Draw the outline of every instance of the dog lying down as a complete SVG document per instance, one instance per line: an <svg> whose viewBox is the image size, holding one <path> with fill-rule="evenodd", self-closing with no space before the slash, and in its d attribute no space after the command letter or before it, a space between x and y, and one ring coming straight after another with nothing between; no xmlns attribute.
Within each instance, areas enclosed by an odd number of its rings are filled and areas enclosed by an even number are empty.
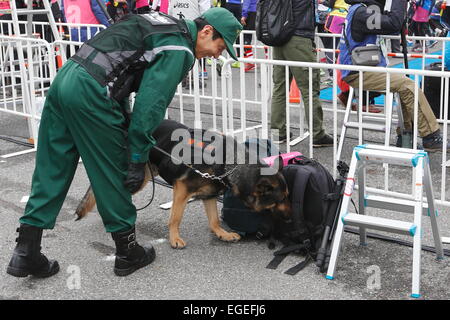
<svg viewBox="0 0 450 320"><path fill-rule="evenodd" d="M236 233L225 231L220 225L217 203L217 197L228 188L250 208L256 211L268 209L274 214L284 219L289 218L291 210L286 183L280 171L282 163L271 168L264 164L242 144L237 143L236 139L214 132L190 129L183 124L170 120L164 120L153 134L157 144L150 150L149 161L146 167L146 177L141 189L154 177L160 175L165 181L173 186L173 201L169 221L169 239L171 247L180 249L186 247L186 242L180 237L179 228L186 205L189 199L193 197L203 201L210 229L218 238L224 241L238 241L241 237ZM82 218L95 207L95 198L90 186L76 210L77 220ZM204 177L205 173L211 176Z"/></svg>

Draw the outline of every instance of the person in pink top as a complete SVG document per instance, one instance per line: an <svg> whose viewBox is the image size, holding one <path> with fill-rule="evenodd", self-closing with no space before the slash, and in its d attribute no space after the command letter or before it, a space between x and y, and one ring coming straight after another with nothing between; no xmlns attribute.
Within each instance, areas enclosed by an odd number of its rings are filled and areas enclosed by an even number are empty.
<svg viewBox="0 0 450 320"><path fill-rule="evenodd" d="M414 8L414 14L412 20L411 28L413 31L415 36L423 36L427 35L430 36L429 19L432 9L435 4L435 0L417 0L413 3L412 8ZM414 52L422 52L422 46L421 41L416 41L416 43L412 50ZM425 47L425 52L428 52L428 47Z"/></svg>
<svg viewBox="0 0 450 320"><path fill-rule="evenodd" d="M107 28L110 24L106 16L100 6L97 0L61 0L61 10L67 23L90 24L104 24ZM75 28L71 28L71 41L80 41L85 42L88 38L89 35L86 27L81 27L80 32ZM98 32L98 28L92 27L90 30L90 37L93 37Z"/></svg>

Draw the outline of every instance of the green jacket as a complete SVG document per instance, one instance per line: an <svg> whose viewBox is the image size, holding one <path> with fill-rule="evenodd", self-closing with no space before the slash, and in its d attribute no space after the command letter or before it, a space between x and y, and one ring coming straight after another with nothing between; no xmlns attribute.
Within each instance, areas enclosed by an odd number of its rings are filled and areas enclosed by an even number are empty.
<svg viewBox="0 0 450 320"><path fill-rule="evenodd" d="M112 25L84 44L72 59L84 66L89 73L103 85L107 85L111 88L113 83L120 75L121 66L128 60L138 61L140 70L136 88L136 96L128 132L129 145L132 162L147 162L149 151L155 144L152 133L164 118L166 110L172 100L178 85L192 67L195 61L195 46L197 35L197 28L193 21L185 20L188 34L183 34L176 26L152 25L141 15L131 15L128 19ZM127 70L135 70L131 68Z"/></svg>

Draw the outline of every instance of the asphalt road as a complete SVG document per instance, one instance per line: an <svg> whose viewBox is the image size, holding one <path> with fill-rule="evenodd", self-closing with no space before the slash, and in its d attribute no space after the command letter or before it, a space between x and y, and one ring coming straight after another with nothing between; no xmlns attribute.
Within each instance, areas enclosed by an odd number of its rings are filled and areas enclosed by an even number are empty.
<svg viewBox="0 0 450 320"><path fill-rule="evenodd" d="M61 269L58 274L48 279L37 279L32 277L21 279L8 276L5 271L14 247L19 218L23 213L25 203L22 198L29 195L35 157L34 153L0 160L0 213L3 221L0 230L0 299L173 299L177 300L242 299L273 300L320 299L357 300L410 299L412 262L412 248L370 239L367 246L360 246L358 235L345 234L344 243L338 263L335 281L329 281L311 264L294 277L283 273L304 258L290 255L276 270L265 269L273 256L273 251L268 248L266 242L253 239L244 239L236 243L228 243L218 240L208 229L206 216L201 202L188 203L181 227L181 234L188 246L182 250L173 250L167 242L168 232L167 224L169 212L158 207L171 200L171 190L157 185L154 202L146 209L138 213L137 227L138 241L142 244L150 243L156 248L157 258L153 264L125 278L116 277L113 273L114 255L114 244L109 234L105 232L97 210L81 221L74 221L73 213L89 184L84 167L80 164L54 229L45 232L41 250L49 257L59 261ZM437 262L432 253L422 252L421 294L423 299L450 299L450 273L449 258ZM18 138L26 136L26 121L17 117L0 113L0 135ZM403 190L410 185L410 173L406 169L395 167L390 171L393 188ZM450 236L450 208L440 208L440 228L443 236ZM315 149L314 157L331 169L332 148ZM27 149L14 143L0 140L0 155ZM379 169L369 166L368 172L372 186L380 186L384 178ZM138 208L146 204L151 194L151 184L134 199ZM433 245L429 220L424 216L423 244ZM440 176L440 154L433 154L431 158L431 165L434 176ZM345 145L344 158L348 161L353 147L357 144L357 139L348 139ZM413 217L397 213L373 211L383 216L408 219ZM261 115L257 108L248 108L247 119L259 119ZM325 113L325 126L330 134L332 129L331 113ZM369 141L382 143L382 135L373 133L366 136ZM211 117L206 115L202 116L204 128L211 125ZM307 154L306 144L302 143L293 148ZM192 122L194 113L185 111L185 122ZM175 109L171 109L168 114L175 119L179 115ZM210 104L203 103L202 110L210 110ZM236 105L236 116L240 106ZM438 186L439 179L433 179Z"/></svg>

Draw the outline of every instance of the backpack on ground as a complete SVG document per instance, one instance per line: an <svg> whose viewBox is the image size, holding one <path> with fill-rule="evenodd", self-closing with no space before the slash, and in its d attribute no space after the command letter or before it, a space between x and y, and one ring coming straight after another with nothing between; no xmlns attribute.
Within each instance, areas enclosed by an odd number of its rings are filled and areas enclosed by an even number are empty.
<svg viewBox="0 0 450 320"><path fill-rule="evenodd" d="M307 257L303 261L284 273L294 275L314 260L320 271L325 272L327 268L330 254L330 247L342 198L348 167L345 163L340 162L338 166L340 176L335 180L326 168L317 161L301 155L289 160L288 165L283 167L282 172L288 186L290 199L292 207L292 216L289 222L268 212L255 212L246 207L243 203L236 202L232 195L224 196L224 204L222 212L222 219L232 229L243 235L255 235L257 239L269 239L269 248L274 249L276 241L280 241L284 245L281 249L274 252L274 258L266 267L270 269L276 269L286 256L292 253L298 253Z"/></svg>
<svg viewBox="0 0 450 320"><path fill-rule="evenodd" d="M258 39L265 44L271 46L280 46L288 42L294 33L296 26L292 6L292 0L259 0L257 7L256 20L256 35Z"/></svg>
<svg viewBox="0 0 450 320"><path fill-rule="evenodd" d="M291 251L307 256L304 260L284 273L293 275L303 269L308 263L314 260L321 273L325 272L328 266L331 243L343 193L348 167L345 163L341 162L338 167L341 176L335 180L327 169L317 161L304 156L300 156L292 160L289 165L283 168L282 172L288 186L292 209L292 215L291 222L276 218L272 223L272 233L271 237L282 242L284 247L274 253L274 258L266 268L275 269Z"/></svg>

